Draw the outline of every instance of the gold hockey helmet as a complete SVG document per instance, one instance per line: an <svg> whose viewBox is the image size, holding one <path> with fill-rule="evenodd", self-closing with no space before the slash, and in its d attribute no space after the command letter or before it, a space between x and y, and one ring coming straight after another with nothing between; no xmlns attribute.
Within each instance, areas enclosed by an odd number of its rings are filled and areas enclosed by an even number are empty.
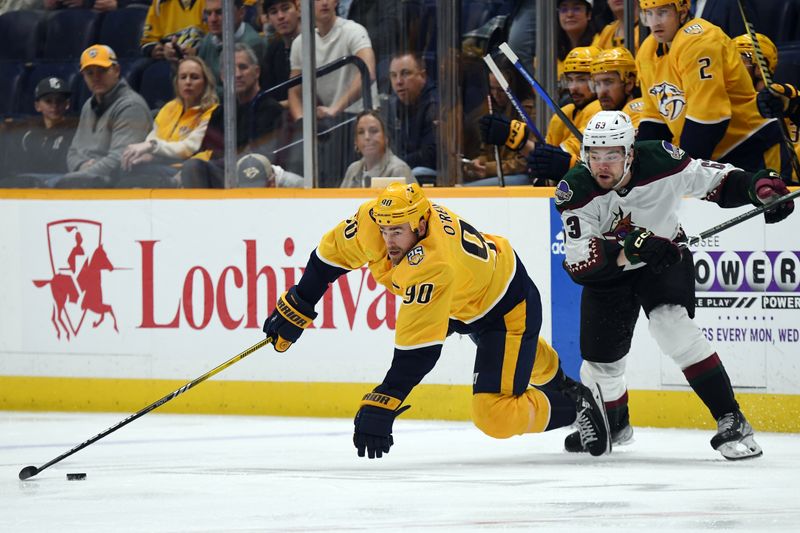
<svg viewBox="0 0 800 533"><path fill-rule="evenodd" d="M765 60L770 71L774 72L778 62L778 54L776 46L770 38L760 33L756 33L756 37ZM740 54L748 56L755 65L755 52L753 42L749 34L743 34L733 39L733 42Z"/></svg>
<svg viewBox="0 0 800 533"><path fill-rule="evenodd" d="M401 225L408 222L413 230L417 230L420 219L429 217L431 204L419 185L396 182L391 184L379 194L375 206L372 210L373 217L379 226L390 226Z"/></svg>
<svg viewBox="0 0 800 533"><path fill-rule="evenodd" d="M671 5L675 5L678 10L684 7L688 10L691 5L691 0L639 0L640 10L648 9L663 6Z"/></svg>
<svg viewBox="0 0 800 533"><path fill-rule="evenodd" d="M603 50L594 60L591 65L591 74L597 74L607 72L617 72L621 80L625 81L630 74L636 75L637 71L635 61L633 56L629 50L623 47L616 47L609 49Z"/></svg>
<svg viewBox="0 0 800 533"><path fill-rule="evenodd" d="M580 73L590 73L592 62L603 51L596 46L574 47L567 55L564 61L563 73L577 72Z"/></svg>

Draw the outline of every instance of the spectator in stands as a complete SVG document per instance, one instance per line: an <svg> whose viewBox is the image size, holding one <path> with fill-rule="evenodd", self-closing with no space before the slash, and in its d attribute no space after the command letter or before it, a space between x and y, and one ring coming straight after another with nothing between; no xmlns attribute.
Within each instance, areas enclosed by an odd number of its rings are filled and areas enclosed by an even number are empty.
<svg viewBox="0 0 800 533"><path fill-rule="evenodd" d="M222 97L222 88L220 74L220 57L222 50L222 31L223 11L222 0L205 0L204 16L209 30L200 42L196 53L206 64L213 74L216 81L217 93L220 98ZM263 39L250 24L244 21L245 9L243 0L234 0L235 14L234 29L234 42L247 44L255 53L260 63L265 53L265 44Z"/></svg>
<svg viewBox="0 0 800 533"><path fill-rule="evenodd" d="M274 29L274 34L268 44L262 66L261 85L266 89L273 87L289 79L290 75L290 56L291 44L300 32L300 13L299 0L264 0L263 6L269 25ZM284 89L271 95L288 109L288 89Z"/></svg>
<svg viewBox="0 0 800 533"><path fill-rule="evenodd" d="M739 9L738 2L741 1L747 16L747 20L757 28L761 28L762 23L768 23L774 21L761 21L758 16L759 11L755 7L755 0L700 0L691 3L695 5L693 13L695 17L703 19L719 27L730 37L742 34L746 31Z"/></svg>
<svg viewBox="0 0 800 533"><path fill-rule="evenodd" d="M733 42L716 26L702 19L692 18L689 12L689 0L639 0L644 18L652 33L643 43L636 59L645 104L639 126L638 140L660 139L676 143L693 158L728 163L750 172L765 168L780 169L780 153L781 131L776 121L765 119L758 114L755 90Z"/></svg>
<svg viewBox="0 0 800 533"><path fill-rule="evenodd" d="M364 27L352 21L337 17L335 10L336 0L317 0L315 4L316 40L316 59L317 67L321 67L343 56L357 56L366 63L371 81L375 80L375 58L370 39ZM317 89L319 102L317 106L317 115L319 119L336 117L344 112L357 113L362 110L361 95L361 77L356 67L349 65L317 80ZM292 43L290 58L291 66L290 77L302 74L302 36L298 36ZM302 91L300 85L289 89L289 106L292 116L296 120L302 117ZM377 101L377 92L372 98Z"/></svg>
<svg viewBox="0 0 800 533"><path fill-rule="evenodd" d="M267 96L259 100L257 107L253 110L253 102L260 91L259 77L260 69L256 56L251 47L238 42L235 46L235 89L237 100L237 124L236 141L238 154L259 153L269 158L273 157L273 151L280 139L283 109L277 101ZM192 188L224 188L224 118L223 107L219 106L213 112L200 148L201 151L210 150L209 161L195 157L185 162L180 173L181 186ZM277 186L302 186L302 178L288 172L278 171L275 164Z"/></svg>
<svg viewBox="0 0 800 533"><path fill-rule="evenodd" d="M594 38L592 44L602 49L608 49L625 46L625 29L623 24L625 8L625 0L609 0L608 6L616 19L604 27ZM638 18L639 14L638 4L634 4L634 50L638 52L640 39Z"/></svg>
<svg viewBox="0 0 800 533"><path fill-rule="evenodd" d="M594 60L591 65L591 90L597 94L597 99L602 109L609 111L615 110L624 112L630 117L634 128L638 127L644 104L641 97L638 98L637 75L635 59L628 49L623 47L615 47L601 52Z"/></svg>
<svg viewBox="0 0 800 533"><path fill-rule="evenodd" d="M192 53L198 45L200 40L207 29L203 21L203 9L205 4L203 0L182 1L172 0L152 0L145 21L141 42L143 56L147 58L177 61L183 54Z"/></svg>
<svg viewBox="0 0 800 533"><path fill-rule="evenodd" d="M207 65L198 57L187 57L180 61L173 83L176 98L164 105L156 117L152 129L143 142L129 145L123 153L121 163L122 171L117 188L139 187L158 188L173 188L180 185L175 178L181 163L198 153L212 113L219 106L214 77Z"/></svg>
<svg viewBox="0 0 800 533"><path fill-rule="evenodd" d="M69 105L70 91L63 79L55 77L49 77L41 80L36 86L34 107L41 116L31 120L26 120L3 132L5 156L4 174L9 176L0 183L1 187L33 187L46 186L49 181L57 179L67 171L67 152L75 132L76 120L66 115Z"/></svg>
<svg viewBox="0 0 800 533"><path fill-rule="evenodd" d="M373 110L365 110L358 114L356 121L355 150L363 157L349 166L340 187L345 188L370 187L372 177L404 177L407 183L418 183L413 177L409 166L394 154L388 146L385 126L378 112Z"/></svg>
<svg viewBox="0 0 800 533"><path fill-rule="evenodd" d="M128 145L142 141L146 137L151 121L151 117L146 101L120 77L120 68L114 51L106 45L92 45L82 53L80 61L81 72L92 97L85 102L81 112L78 127L68 152L67 163L69 172L54 184L59 188L92 188L113 186L117 180L122 154Z"/></svg>
<svg viewBox="0 0 800 533"><path fill-rule="evenodd" d="M535 71L533 59L535 55L536 33L536 17L537 9L535 0L514 0L509 17L508 44L520 59L521 63L531 72Z"/></svg>
<svg viewBox="0 0 800 533"><path fill-rule="evenodd" d="M557 30L557 77L561 79L563 72L563 64L568 53L576 47L590 46L596 33L596 29L592 20L592 14L593 0L558 0L557 5L559 21L559 26ZM565 95L567 91L562 91Z"/></svg>
<svg viewBox="0 0 800 533"><path fill-rule="evenodd" d="M319 148L319 185L323 187L338 187L350 160L342 154L352 154L353 124L347 121L364 108L361 97L362 83L360 72L354 65L348 65L317 79L317 97L316 114L319 121L319 131L331 130L328 134L320 139ZM364 27L352 21L336 17L336 0L315 0L316 41L315 52L317 67L322 67L342 57L358 56L366 65L370 79L372 101L377 104L377 86L375 82L375 57L369 36ZM301 75L303 37L299 35L292 43L290 58L291 67L290 76ZM296 121L302 118L302 87L298 85L289 89L288 99L291 116Z"/></svg>
<svg viewBox="0 0 800 533"><path fill-rule="evenodd" d="M435 175L437 164L437 135L436 130L438 123L439 105L437 92L435 84L427 78L425 66L420 57L408 52L400 52L392 58L389 69L389 73L393 94L390 98L385 112L387 129L395 154L408 164L415 176Z"/></svg>
<svg viewBox="0 0 800 533"><path fill-rule="evenodd" d="M44 9L44 0L0 0L0 15L12 11L25 10L40 9Z"/></svg>
<svg viewBox="0 0 800 533"><path fill-rule="evenodd" d="M475 158L469 163L464 164L465 184L473 186L499 185L497 163L495 159L494 145L482 144L480 156ZM518 152L502 146L499 151L505 185L526 185L531 183L527 170L527 162L525 157ZM493 103L493 112L511 119L522 120L494 75L489 73L489 90ZM529 92L523 93L515 89L513 94L518 97L523 108L530 117L535 116L533 95ZM517 79L513 66L500 67L504 76L508 81Z"/></svg>
<svg viewBox="0 0 800 533"><path fill-rule="evenodd" d="M387 59L399 50L401 44L400 40L403 30L401 26L403 22L401 14L401 2L389 2L382 0L352 0L345 13L342 17L362 25L368 32L374 52L377 64L383 59ZM340 9L343 3L339 1Z"/></svg>

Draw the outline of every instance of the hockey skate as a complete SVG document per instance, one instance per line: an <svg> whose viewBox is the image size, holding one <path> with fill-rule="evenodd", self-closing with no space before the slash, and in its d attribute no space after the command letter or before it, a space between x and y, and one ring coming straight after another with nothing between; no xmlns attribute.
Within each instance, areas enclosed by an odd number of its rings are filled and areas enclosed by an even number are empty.
<svg viewBox="0 0 800 533"><path fill-rule="evenodd" d="M612 446L608 420L600 389L595 383L589 387L568 378L563 389L564 394L575 401L577 414L575 422L580 446L594 456L599 456L611 452Z"/></svg>
<svg viewBox="0 0 800 533"><path fill-rule="evenodd" d="M612 446L624 446L633 443L633 429L629 421L629 414L627 404L623 406L607 410L607 416L609 423L611 440ZM580 433L576 431L570 434L565 438L564 445L566 451L572 453L581 453L589 451L581 444Z"/></svg>
<svg viewBox="0 0 800 533"><path fill-rule="evenodd" d="M712 447L719 452L728 460L738 460L758 457L763 454L761 447L755 442L753 429L739 410L725 414L717 420L718 429L717 433L710 441Z"/></svg>

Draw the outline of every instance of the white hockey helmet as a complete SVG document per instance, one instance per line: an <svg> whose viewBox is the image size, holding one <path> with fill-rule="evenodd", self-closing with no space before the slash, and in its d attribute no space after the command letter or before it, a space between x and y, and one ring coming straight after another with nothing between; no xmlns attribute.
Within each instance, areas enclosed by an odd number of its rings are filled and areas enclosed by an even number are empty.
<svg viewBox="0 0 800 533"><path fill-rule="evenodd" d="M583 141L581 147L581 158L584 165L591 171L589 164L589 152L592 147L623 147L625 155L625 166L622 174L617 182L617 186L627 173L632 162L632 152L635 139L635 129L629 116L621 111L600 111L590 119L583 133Z"/></svg>

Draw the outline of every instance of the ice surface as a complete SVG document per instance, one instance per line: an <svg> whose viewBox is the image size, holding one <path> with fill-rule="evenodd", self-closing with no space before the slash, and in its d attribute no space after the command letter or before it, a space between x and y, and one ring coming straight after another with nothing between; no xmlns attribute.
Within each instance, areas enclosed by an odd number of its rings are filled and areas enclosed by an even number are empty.
<svg viewBox="0 0 800 533"><path fill-rule="evenodd" d="M563 452L564 430L503 440L487 438L469 423L431 422L399 419L395 424L395 447L380 461L358 458L352 444L352 420L148 414L26 481L17 480L21 467L42 465L125 418L124 414L24 413L0 412L0 532L135 532L452 531L500 530L509 531L800 531L800 435L756 433L765 455L759 459L729 463L709 446L710 431L635 428L635 443L600 458ZM66 473L87 472L85 481L66 481Z"/></svg>

